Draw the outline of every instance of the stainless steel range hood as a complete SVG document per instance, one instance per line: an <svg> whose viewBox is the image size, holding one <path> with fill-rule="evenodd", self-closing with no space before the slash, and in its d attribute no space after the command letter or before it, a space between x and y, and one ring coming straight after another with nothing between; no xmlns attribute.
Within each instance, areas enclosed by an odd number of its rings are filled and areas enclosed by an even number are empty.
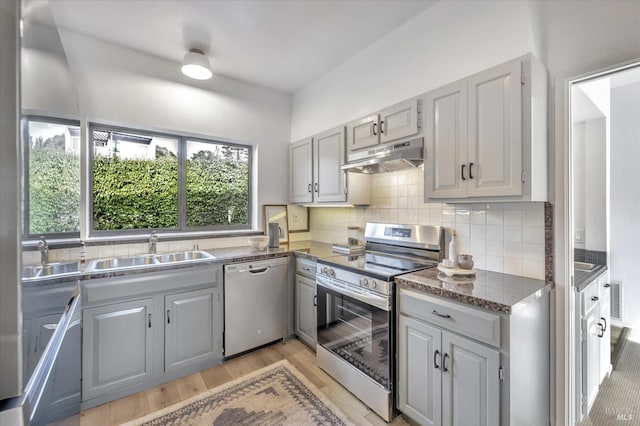
<svg viewBox="0 0 640 426"><path fill-rule="evenodd" d="M423 164L424 160L423 151L424 143L422 137L406 141L390 143L363 150L348 153L347 158L347 163L342 166L342 169L351 172L372 174L373 173L389 172L418 167Z"/></svg>

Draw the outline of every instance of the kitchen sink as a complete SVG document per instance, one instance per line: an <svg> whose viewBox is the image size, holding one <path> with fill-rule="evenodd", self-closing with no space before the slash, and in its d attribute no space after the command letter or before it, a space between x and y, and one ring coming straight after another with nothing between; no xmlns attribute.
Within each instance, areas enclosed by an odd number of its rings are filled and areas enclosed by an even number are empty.
<svg viewBox="0 0 640 426"><path fill-rule="evenodd" d="M43 266L37 265L24 266L22 269L22 279L50 278L54 278L58 276L66 276L80 273L80 265L79 261L70 262L52 263Z"/></svg>
<svg viewBox="0 0 640 426"><path fill-rule="evenodd" d="M591 263L579 262L575 261L577 262L574 262L574 268L575 270L586 271L590 271L596 267L596 265Z"/></svg>
<svg viewBox="0 0 640 426"><path fill-rule="evenodd" d="M156 256L150 255L143 255L141 256L136 256L117 258L103 259L92 262L89 268L92 271L102 271L107 270L128 268L142 266L147 266L157 264Z"/></svg>
<svg viewBox="0 0 640 426"><path fill-rule="evenodd" d="M161 263L169 263L178 262L199 260L206 259L215 259L215 257L203 251L186 251L184 252L172 253L156 256L156 259Z"/></svg>

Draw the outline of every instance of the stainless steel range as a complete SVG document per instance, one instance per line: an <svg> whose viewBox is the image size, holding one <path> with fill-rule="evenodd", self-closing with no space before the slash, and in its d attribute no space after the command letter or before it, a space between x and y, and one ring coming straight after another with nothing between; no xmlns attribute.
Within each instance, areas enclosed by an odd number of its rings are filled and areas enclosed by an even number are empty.
<svg viewBox="0 0 640 426"><path fill-rule="evenodd" d="M367 223L365 230L366 249L364 253L355 256L341 255L318 260L316 278L318 298L317 317L317 364L388 422L394 416L394 357L395 349L394 334L395 330L394 297L394 277L407 272L434 267L443 256L444 237L441 228L432 226Z"/></svg>

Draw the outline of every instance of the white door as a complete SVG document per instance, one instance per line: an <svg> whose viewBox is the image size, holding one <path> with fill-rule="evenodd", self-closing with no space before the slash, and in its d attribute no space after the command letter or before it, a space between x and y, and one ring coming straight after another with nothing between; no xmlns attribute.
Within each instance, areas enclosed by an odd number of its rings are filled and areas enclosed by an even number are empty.
<svg viewBox="0 0 640 426"><path fill-rule="evenodd" d="M347 124L347 135L346 144L349 151L355 151L378 144L380 140L380 132L377 113L372 115L355 120Z"/></svg>
<svg viewBox="0 0 640 426"><path fill-rule="evenodd" d="M467 196L468 167L467 162L467 87L466 80L462 80L427 93L425 103L426 124L425 135L426 150L425 173L425 198L459 198Z"/></svg>
<svg viewBox="0 0 640 426"><path fill-rule="evenodd" d="M417 134L419 130L419 111L420 105L418 99L412 99L392 106L383 110L379 114L380 118L379 125L379 130L381 143L388 142Z"/></svg>
<svg viewBox="0 0 640 426"><path fill-rule="evenodd" d="M109 392L146 381L153 373L153 327L162 326L162 318L152 318L153 298L89 308L83 311L83 334L82 397L84 401Z"/></svg>
<svg viewBox="0 0 640 426"><path fill-rule="evenodd" d="M522 65L520 61L514 61L468 77L468 136L469 140L468 159L468 195L477 197L484 196L499 196L522 195L522 85L521 81Z"/></svg>
<svg viewBox="0 0 640 426"><path fill-rule="evenodd" d="M316 285L315 281L300 275L296 275L295 282L295 294L296 300L295 309L295 332L298 337L310 346L315 347L317 330L316 327Z"/></svg>
<svg viewBox="0 0 640 426"><path fill-rule="evenodd" d="M214 301L214 288L186 292L165 296L165 373L179 369L186 365L197 362L222 356L218 342L214 334L214 309L222 307L216 307Z"/></svg>
<svg viewBox="0 0 640 426"><path fill-rule="evenodd" d="M443 331L442 336L442 348L443 354L442 367L442 409L443 425L462 426L492 426L500 424L499 350L477 343L465 338Z"/></svg>
<svg viewBox="0 0 640 426"><path fill-rule="evenodd" d="M599 325L600 320L599 307L596 303L583 319L582 325L584 334L582 355L583 355L582 365L583 367L583 393L584 399L583 414L587 415L597 395L599 389L600 349L600 336L601 329Z"/></svg>
<svg viewBox="0 0 640 426"><path fill-rule="evenodd" d="M314 137L314 184L315 200L318 202L341 202L346 201L345 180L345 172L341 170L341 166L344 162L345 151L344 138L345 131L343 126L338 127L322 133Z"/></svg>
<svg viewBox="0 0 640 426"><path fill-rule="evenodd" d="M399 320L398 387L398 409L415 421L423 425L441 425L442 420L441 397L441 365L442 361L441 346L441 330L400 314Z"/></svg>
<svg viewBox="0 0 640 426"><path fill-rule="evenodd" d="M290 145L290 199L291 203L311 203L313 200L313 175L312 138L307 139L294 143Z"/></svg>

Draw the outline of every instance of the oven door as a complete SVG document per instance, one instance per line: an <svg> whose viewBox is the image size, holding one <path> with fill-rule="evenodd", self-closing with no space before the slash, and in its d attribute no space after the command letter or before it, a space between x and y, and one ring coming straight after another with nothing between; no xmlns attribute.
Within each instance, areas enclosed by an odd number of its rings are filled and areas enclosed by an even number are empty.
<svg viewBox="0 0 640 426"><path fill-rule="evenodd" d="M390 298L357 289L351 289L341 282L322 276L317 276L317 292L318 296L317 317L317 343L334 355L344 360L387 390L391 390L391 370L390 366L392 318Z"/></svg>

